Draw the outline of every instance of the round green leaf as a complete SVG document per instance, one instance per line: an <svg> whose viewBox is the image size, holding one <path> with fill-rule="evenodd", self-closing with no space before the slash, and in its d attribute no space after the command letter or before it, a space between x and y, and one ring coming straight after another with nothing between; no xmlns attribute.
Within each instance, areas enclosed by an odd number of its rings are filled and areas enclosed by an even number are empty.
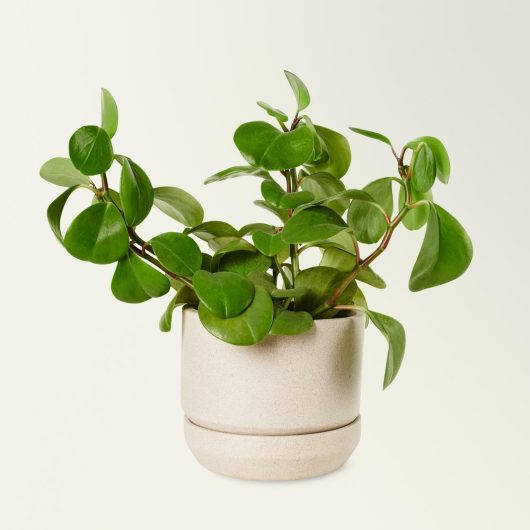
<svg viewBox="0 0 530 530"><path fill-rule="evenodd" d="M403 225L410 230L418 230L426 223L429 217L430 208L429 204L423 204L413 208L408 211L402 221ZM411 188L411 198L413 203L423 200L432 201L433 195L431 190L425 193L420 193ZM401 209L405 203L405 191L403 187L400 187L399 198L399 203Z"/></svg>
<svg viewBox="0 0 530 530"><path fill-rule="evenodd" d="M430 190L434 183L436 178L436 166L433 154L429 146L425 142L420 142L414 151L411 162L411 182L412 188L419 192L424 193Z"/></svg>
<svg viewBox="0 0 530 530"><path fill-rule="evenodd" d="M303 333L307 331L313 327L313 318L309 313L301 311L282 311L276 316L270 331L271 335L295 335Z"/></svg>
<svg viewBox="0 0 530 530"><path fill-rule="evenodd" d="M283 133L269 123L262 121L254 121L248 122L239 126L234 135L234 142L244 158L253 166L260 166L262 158L267 149L275 139Z"/></svg>
<svg viewBox="0 0 530 530"><path fill-rule="evenodd" d="M184 190L176 187L164 186L166 187L159 187L154 189L154 205L167 215L188 227L192 227L202 223L204 216L204 212L202 207L198 201L191 195Z"/></svg>
<svg viewBox="0 0 530 530"><path fill-rule="evenodd" d="M260 165L266 169L271 170L283 170L296 167L302 165L310 159L313 153L314 143L313 135L309 129L303 125L294 130L280 134L273 140L266 150L261 160Z"/></svg>
<svg viewBox="0 0 530 530"><path fill-rule="evenodd" d="M154 199L154 192L150 181L144 170L130 159L125 158L122 167L120 185L120 193L125 219L128 226L136 226L142 222L148 215L152 207Z"/></svg>
<svg viewBox="0 0 530 530"><path fill-rule="evenodd" d="M235 251L224 255L221 260L218 270L234 272L239 274L245 276L252 272L265 272L271 267L271 259L268 257L256 252L242 251Z"/></svg>
<svg viewBox="0 0 530 530"><path fill-rule="evenodd" d="M473 251L471 240L462 225L450 214L438 205L431 203L430 212L424 240L417 259L413 268L409 282L410 291L417 291L447 283L461 276L467 269L472 259Z"/></svg>
<svg viewBox="0 0 530 530"><path fill-rule="evenodd" d="M201 268L202 260L202 254L196 242L188 236L184 234L173 232L169 232L158 235L149 241L156 256L165 267L172 272L178 275L185 276L191 276Z"/></svg>
<svg viewBox="0 0 530 530"><path fill-rule="evenodd" d="M167 293L170 288L170 283L167 277L149 265L130 250L117 264L111 285L112 294L119 300L128 303L140 303L148 300L154 297L159 297Z"/></svg>
<svg viewBox="0 0 530 530"><path fill-rule="evenodd" d="M306 164L311 171L311 173L322 172L328 173L337 178L341 178L346 174L351 162L351 150L348 141L344 136L337 132L321 126L315 125L315 128L319 136L324 142L328 155L328 159L322 163L316 164Z"/></svg>
<svg viewBox="0 0 530 530"><path fill-rule="evenodd" d="M40 169L40 176L49 182L60 186L69 187L81 185L82 186L90 186L91 182L90 178L77 170L69 158L60 157L56 157L47 161Z"/></svg>
<svg viewBox="0 0 530 530"><path fill-rule="evenodd" d="M217 316L212 312L202 303L199 306L199 317L204 327L214 336L226 342L236 345L251 345L260 342L268 333L271 327L273 321L274 313L272 300L266 290L262 287L256 285L254 299L248 308L241 314L232 318L223 319Z"/></svg>
<svg viewBox="0 0 530 530"><path fill-rule="evenodd" d="M116 102L110 92L106 89L102 87L101 92L101 127L106 131L110 138L112 138L116 132L118 125L118 110Z"/></svg>
<svg viewBox="0 0 530 530"><path fill-rule="evenodd" d="M274 108L269 104L263 101L259 101L258 100L257 105L266 110L267 114L275 118L279 121L281 122L285 122L288 120L288 116L282 111L279 109Z"/></svg>
<svg viewBox="0 0 530 530"><path fill-rule="evenodd" d="M193 275L193 284L197 295L201 303L211 312L218 317L223 319L235 317L243 312L251 303L254 297L254 284L246 278L238 274L231 272L222 272L210 273L206 271L200 270Z"/></svg>
<svg viewBox="0 0 530 530"><path fill-rule="evenodd" d="M288 220L281 233L283 241L290 244L310 242L328 238L343 230L347 225L339 215L334 211L328 208L321 206L315 206L301 210Z"/></svg>
<svg viewBox="0 0 530 530"><path fill-rule="evenodd" d="M289 83L292 89L296 99L297 105L297 113L305 109L310 103L310 96L308 90L306 86L299 77L294 74L290 72L285 70L284 72Z"/></svg>
<svg viewBox="0 0 530 530"><path fill-rule="evenodd" d="M129 240L126 226L120 213L116 206L111 203L97 203L82 211L73 221L67 231L64 240L64 244L69 253L79 259L99 264L105 264L115 262L127 253Z"/></svg>
<svg viewBox="0 0 530 530"><path fill-rule="evenodd" d="M348 225L352 228L354 235L358 241L365 243L376 243L383 235L387 228L387 222L382 212L377 206L374 199L366 193L366 200L353 199L348 210Z"/></svg>
<svg viewBox="0 0 530 530"><path fill-rule="evenodd" d="M114 157L112 145L110 138L105 130L97 126L84 126L77 130L72 136L69 142L69 155L75 167L85 175L94 175L103 173L109 169L112 164Z"/></svg>

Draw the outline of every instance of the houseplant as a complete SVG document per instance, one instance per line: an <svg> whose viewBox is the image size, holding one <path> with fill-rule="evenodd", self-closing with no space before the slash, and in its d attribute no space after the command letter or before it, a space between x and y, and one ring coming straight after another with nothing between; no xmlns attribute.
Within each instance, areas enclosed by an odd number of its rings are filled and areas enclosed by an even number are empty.
<svg viewBox="0 0 530 530"><path fill-rule="evenodd" d="M275 224L253 223L238 229L223 221L205 221L200 202L180 188L169 186L154 188L145 170L128 156L115 154L112 141L118 125L117 105L109 92L103 89L101 126L82 126L69 140L69 158L52 158L41 167L41 177L67 189L48 207L48 219L55 236L72 256L98 264L115 264L110 288L117 299L136 304L174 291L159 326L164 331L170 330L174 308L185 305L183 324L182 394L187 442L204 466L225 474L249 478L288 479L319 475L341 466L357 445L360 433L359 405L361 353L365 326L370 320L389 342L383 387L395 380L406 347L403 326L393 318L369 309L360 283L383 289L386 283L370 266L385 250L400 223L412 231L426 226L424 239L409 280L410 290L417 291L453 281L467 269L472 257L471 241L459 221L433 201L432 188L436 181L449 182L450 162L442 142L430 135L414 139L398 152L386 136L354 127L351 131L385 143L396 162L396 176L378 179L361 189L347 189L342 181L350 165L351 155L347 138L335 131L316 124L304 112L311 100L307 88L296 75L285 72L296 99L296 111L292 120L282 111L262 101L257 103L276 124L256 120L237 127L233 141L247 163L229 168L206 179L207 185L236 177L255 176L261 180L261 199L254 202L276 216ZM155 206L178 223L178 230L143 239L136 229ZM92 203L73 220L63 237L60 220L67 200L75 190L91 191ZM316 266L300 267L300 256L313 247L321 250ZM114 163L120 168L119 182L112 182L107 173ZM365 252L361 245L376 245Z"/></svg>

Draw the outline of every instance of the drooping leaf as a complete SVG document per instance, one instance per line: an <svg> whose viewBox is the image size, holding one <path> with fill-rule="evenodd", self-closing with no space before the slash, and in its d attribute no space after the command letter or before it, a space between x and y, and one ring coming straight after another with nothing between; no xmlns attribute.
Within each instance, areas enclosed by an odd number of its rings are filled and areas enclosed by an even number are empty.
<svg viewBox="0 0 530 530"><path fill-rule="evenodd" d="M436 166L433 154L429 146L425 142L420 142L415 149L411 162L411 185L414 190L423 193L428 192L434 184L436 177Z"/></svg>
<svg viewBox="0 0 530 530"><path fill-rule="evenodd" d="M90 187L91 181L89 177L77 170L69 158L59 157L55 157L44 163L40 170L40 176L45 180L53 184L66 187L79 186L86 186Z"/></svg>
<svg viewBox="0 0 530 530"><path fill-rule="evenodd" d="M300 78L294 74L290 72L285 70L284 72L289 83L294 93L297 104L297 113L305 109L310 103L310 96L307 88Z"/></svg>
<svg viewBox="0 0 530 530"><path fill-rule="evenodd" d="M184 230L184 234L192 234L201 239L207 241L219 237L239 237L239 232L234 227L227 223L222 221L208 221Z"/></svg>
<svg viewBox="0 0 530 530"><path fill-rule="evenodd" d="M263 101L259 101L258 100L257 105L266 110L267 114L275 118L279 121L281 122L285 122L288 120L288 116L284 112L279 109L273 107L267 103Z"/></svg>
<svg viewBox="0 0 530 530"><path fill-rule="evenodd" d="M282 170L296 167L302 165L310 159L313 153L314 142L312 133L306 126L300 126L292 131L282 133L274 139L265 152L261 161L261 166L269 170Z"/></svg>
<svg viewBox="0 0 530 530"><path fill-rule="evenodd" d="M331 174L321 172L305 176L301 180L301 186L303 190L311 192L316 200L324 200L345 190L345 187L343 183ZM347 209L349 205L349 201L347 197L337 199L324 202L324 205L342 215Z"/></svg>
<svg viewBox="0 0 530 530"><path fill-rule="evenodd" d="M85 175L89 176L103 173L109 169L112 164L114 157L112 145L110 138L105 130L97 126L90 125L79 128L71 137L69 143L69 155L75 167Z"/></svg>
<svg viewBox="0 0 530 530"><path fill-rule="evenodd" d="M110 138L112 138L116 132L118 125L118 110L116 102L110 92L106 89L102 87L101 92L101 127L106 131Z"/></svg>
<svg viewBox="0 0 530 530"><path fill-rule="evenodd" d="M199 317L204 327L214 336L226 342L236 345L251 345L260 342L268 333L273 322L274 312L272 300L266 290L262 287L256 285L254 299L248 308L242 313L232 318L223 319L217 316L212 312L202 303L199 306Z"/></svg>
<svg viewBox="0 0 530 530"><path fill-rule="evenodd" d="M343 230L347 225L339 215L334 211L328 208L321 206L315 206L300 211L287 221L282 232L281 231L283 241L290 244L299 243L304 243L328 238Z"/></svg>
<svg viewBox="0 0 530 530"><path fill-rule="evenodd" d="M278 315L277 313L270 331L271 335L295 335L303 333L307 331L313 327L313 318L309 313L302 311L289 311L281 311Z"/></svg>
<svg viewBox="0 0 530 530"><path fill-rule="evenodd" d="M253 234L252 237L254 244L259 251L266 256L274 256L278 254L285 246L280 233L274 234L267 233L262 231L258 231Z"/></svg>
<svg viewBox="0 0 530 530"><path fill-rule="evenodd" d="M64 237L64 244L69 253L79 259L99 264L105 264L115 262L127 253L129 239L126 226L118 209L114 204L106 202L92 205L83 211L73 220Z"/></svg>
<svg viewBox="0 0 530 530"><path fill-rule="evenodd" d="M202 254L196 242L191 238L184 234L173 232L168 232L159 235L151 239L150 243L156 256L162 264L170 271L178 275L185 276L190 276L200 269L202 264Z"/></svg>
<svg viewBox="0 0 530 530"><path fill-rule="evenodd" d="M370 183L362 189L371 196L377 203L381 205L389 217L391 217L393 213L394 199L393 201L392 185L393 179L390 177L385 177L376 180Z"/></svg>
<svg viewBox="0 0 530 530"><path fill-rule="evenodd" d="M396 320L389 316L369 310L367 313L370 319L383 335L387 341L389 346L385 371L383 388L387 388L395 378L398 372L402 362L404 354L406 341L405 332L403 326Z"/></svg>
<svg viewBox="0 0 530 530"><path fill-rule="evenodd" d="M430 210L425 237L409 281L409 287L411 291L417 291L447 283L461 276L467 269L472 259L473 251L471 240L462 225L450 214L438 205L431 202Z"/></svg>
<svg viewBox="0 0 530 530"><path fill-rule="evenodd" d="M436 166L436 175L439 180L444 183L448 183L450 175L450 160L446 148L440 140L431 136L422 136L408 143L407 146L413 149L416 148L419 143L423 142L427 144L431 150L433 154Z"/></svg>
<svg viewBox="0 0 530 530"><path fill-rule="evenodd" d="M62 235L60 223L63 210L68 199L73 192L81 187L81 185L74 185L66 190L50 204L47 210L47 218L52 231L60 243L64 245L64 240Z"/></svg>
<svg viewBox="0 0 530 530"><path fill-rule="evenodd" d="M390 146L392 146L391 142L386 136L376 132L371 131L353 127L349 127L352 131L364 136L374 139L378 140L387 144Z"/></svg>
<svg viewBox="0 0 530 530"><path fill-rule="evenodd" d="M201 303L211 312L216 316L223 319L235 317L244 311L251 303L254 297L255 290L254 285L251 281L244 277L232 272L222 272L210 273L199 269L193 276L193 284L197 295Z"/></svg>
<svg viewBox="0 0 530 530"><path fill-rule="evenodd" d="M203 183L206 184L243 176L253 176L265 179L271 179L269 172L261 168L257 168L252 166L233 166L217 173L207 178Z"/></svg>
<svg viewBox="0 0 530 530"><path fill-rule="evenodd" d="M204 216L204 210L198 201L194 197L184 190L177 187L168 186L160 187L154 189L154 205L164 213L185 226L189 227L193 227L202 223Z"/></svg>
<svg viewBox="0 0 530 530"><path fill-rule="evenodd" d="M173 314L176 307L188 304L198 304L198 300L193 290L186 285L182 285L178 290L174 297L172 298L159 322L159 327L162 332L168 332L171 330Z"/></svg>
<svg viewBox="0 0 530 530"><path fill-rule="evenodd" d="M409 210L403 219L402 222L405 227L410 230L418 230L426 223L429 217L430 208L430 204L422 204ZM432 201L433 197L431 189L425 193L420 193L411 188L411 199L413 203L415 203L421 200ZM405 190L401 186L399 196L399 203L401 209L405 203Z"/></svg>
<svg viewBox="0 0 530 530"><path fill-rule="evenodd" d="M346 174L351 162L351 150L348 141L344 136L337 132L321 126L315 125L315 129L325 145L328 156L327 160L321 163L305 164L311 173L323 172L328 173L337 178L341 178Z"/></svg>
<svg viewBox="0 0 530 530"><path fill-rule="evenodd" d="M113 295L119 300L128 303L140 303L148 300L152 298L162 296L168 292L170 288L170 283L167 277L149 265L130 250L118 263L112 279L111 288Z"/></svg>
<svg viewBox="0 0 530 530"><path fill-rule="evenodd" d="M131 160L126 158L123 163L122 167L120 185L120 193L125 219L128 226L136 226L142 222L148 215L152 207L154 199L154 192L150 181L147 175L143 169Z"/></svg>

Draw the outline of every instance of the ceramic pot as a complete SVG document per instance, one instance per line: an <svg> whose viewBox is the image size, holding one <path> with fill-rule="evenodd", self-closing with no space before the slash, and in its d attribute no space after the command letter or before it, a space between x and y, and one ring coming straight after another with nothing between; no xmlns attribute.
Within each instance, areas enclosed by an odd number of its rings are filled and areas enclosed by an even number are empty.
<svg viewBox="0 0 530 530"><path fill-rule="evenodd" d="M345 318L315 321L313 328L304 334L293 336L269 336L259 344L247 347L227 344L209 334L200 323L197 311L187 308L183 312L182 347L182 406L185 416L185 435L187 443L197 460L209 470L233 477L267 480L285 480L305 478L328 473L342 466L353 452L360 438L360 396L362 351L365 317L359 312Z"/></svg>

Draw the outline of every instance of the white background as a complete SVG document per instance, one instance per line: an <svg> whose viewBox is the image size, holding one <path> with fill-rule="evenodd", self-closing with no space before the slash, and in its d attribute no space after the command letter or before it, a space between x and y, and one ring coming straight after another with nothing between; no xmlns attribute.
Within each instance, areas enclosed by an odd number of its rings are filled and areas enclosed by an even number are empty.
<svg viewBox="0 0 530 530"><path fill-rule="evenodd" d="M528 311L529 73L528 3L524 1L332 1L203 2L29 1L3 3L0 25L1 78L2 258L0 394L0 528L7 530L268 529L528 529L530 368ZM244 482L216 476L198 466L183 441L179 395L179 333L161 334L156 326L166 300L135 306L120 304L109 292L113 266L95 266L74 260L57 244L45 221L46 206L61 191L38 178L39 165L52 156L65 156L69 135L80 125L99 122L99 88L104 85L116 96L121 113L115 151L130 155L146 169L155 184L183 186L203 202L209 219L222 218L237 225L273 219L250 203L259 196L258 180L240 179L204 188L203 178L241 160L230 138L238 124L264 116L254 102L260 98L292 113L294 101L281 71L287 67L306 81L313 99L309 111L314 120L344 132L352 140L353 164L345 180L348 187L361 187L371 180L396 173L386 146L346 132L349 125L385 132L399 145L419 135L440 136L451 152L453 171L450 186L436 185L436 200L461 220L475 243L475 258L466 276L450 285L416 294L407 291L407 279L423 235L400 230L376 268L390 286L385 292L368 292L371 307L402 320L408 332L408 348L400 376L385 393L381 389L386 346L371 326L366 339L362 444L341 471L318 479L289 483ZM171 220L157 213L140 229L145 238L176 227ZM67 218L88 199L80 194L68 209Z"/></svg>

